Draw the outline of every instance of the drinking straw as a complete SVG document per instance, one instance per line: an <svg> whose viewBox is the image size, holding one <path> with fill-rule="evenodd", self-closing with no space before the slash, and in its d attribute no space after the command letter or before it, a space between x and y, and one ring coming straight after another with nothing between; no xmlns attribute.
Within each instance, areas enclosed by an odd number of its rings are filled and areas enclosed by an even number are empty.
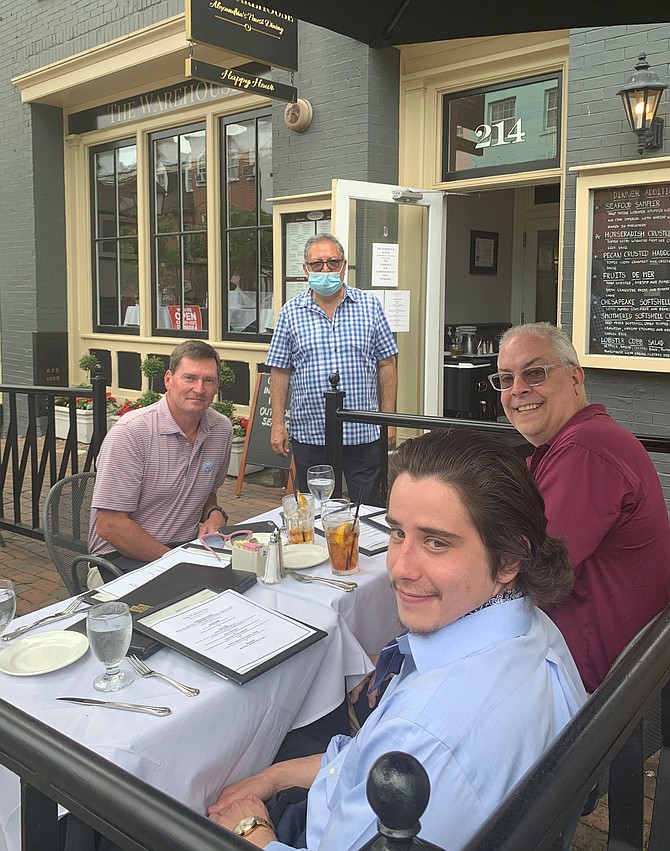
<svg viewBox="0 0 670 851"><path fill-rule="evenodd" d="M352 532L355 531L355 527L358 519L363 493L363 488L361 488L352 526ZM355 535L352 535L352 539L345 566L345 571L349 570L351 560L353 556L353 551L356 539Z"/></svg>

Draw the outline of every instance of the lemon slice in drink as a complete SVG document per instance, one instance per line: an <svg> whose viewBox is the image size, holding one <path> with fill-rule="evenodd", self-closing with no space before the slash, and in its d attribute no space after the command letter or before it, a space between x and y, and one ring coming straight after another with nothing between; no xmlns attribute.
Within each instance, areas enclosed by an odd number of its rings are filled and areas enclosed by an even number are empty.
<svg viewBox="0 0 670 851"><path fill-rule="evenodd" d="M350 527L350 523L345 523L338 526L335 532L334 541L340 546L344 546L345 542L345 535Z"/></svg>

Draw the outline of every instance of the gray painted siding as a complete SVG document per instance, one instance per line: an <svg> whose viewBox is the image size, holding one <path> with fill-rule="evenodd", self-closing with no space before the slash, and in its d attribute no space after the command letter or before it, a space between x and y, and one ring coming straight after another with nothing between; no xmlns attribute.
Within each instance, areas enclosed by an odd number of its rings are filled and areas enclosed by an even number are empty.
<svg viewBox="0 0 670 851"><path fill-rule="evenodd" d="M60 110L52 107L23 105L11 78L122 36L183 11L182 0L129 0L113 4L83 0L53 0L48 4L36 4L27 0L16 0L2 5L0 23L5 49L0 54L0 207L5 213L0 236L0 315L2 319L2 370L5 383L33 384L32 335L35 331L66 330L66 316L62 120Z"/></svg>
<svg viewBox="0 0 670 851"><path fill-rule="evenodd" d="M645 51L650 64L662 80L670 81L670 24L576 29L570 33L568 87L567 166L637 159L637 138L628 128L620 98L616 94L631 74L640 51ZM588 369L587 374L587 389L590 401L604 403L610 414L633 432L660 435L670 434L670 376L657 373ZM571 334L574 284L575 216L576 176L568 171L565 186L565 211L562 325ZM654 457L667 501L670 506L670 464L663 455ZM666 140L662 150L644 153L645 158L670 155L668 124L669 100L666 92L658 113L666 118Z"/></svg>
<svg viewBox="0 0 670 851"><path fill-rule="evenodd" d="M399 52L393 48L373 52L363 44L317 27L299 22L299 69L293 77L299 96L312 103L314 114L310 129L302 134L287 130L283 120L284 105L277 104L273 111L273 159L274 163L273 192L278 196L330 190L332 178L338 178L396 184L398 178ZM274 72L282 82L290 82L290 75L285 72Z"/></svg>

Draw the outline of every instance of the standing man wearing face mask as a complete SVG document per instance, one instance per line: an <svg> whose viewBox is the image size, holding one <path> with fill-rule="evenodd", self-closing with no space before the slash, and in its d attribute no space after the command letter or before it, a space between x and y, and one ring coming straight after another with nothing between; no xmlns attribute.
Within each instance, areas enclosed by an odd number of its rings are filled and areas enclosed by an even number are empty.
<svg viewBox="0 0 670 851"><path fill-rule="evenodd" d="M307 491L306 472L309 467L323 462L325 445L325 403L323 392L331 388L327 377L336 371L340 376L339 388L346 393L345 404L349 409L394 412L396 407L397 380L396 357L398 349L379 300L363 290L348 287L344 282L346 263L342 244L331 234L319 234L306 241L304 270L308 277L309 289L285 304L281 309L266 361L271 368L272 450L285 458L289 450L289 437L284 420L289 384L291 389L290 437L299 490ZM350 495L365 502L379 501L378 478L380 467L380 427L344 422L343 427L344 450L343 467ZM389 428L389 444L395 443L395 429Z"/></svg>

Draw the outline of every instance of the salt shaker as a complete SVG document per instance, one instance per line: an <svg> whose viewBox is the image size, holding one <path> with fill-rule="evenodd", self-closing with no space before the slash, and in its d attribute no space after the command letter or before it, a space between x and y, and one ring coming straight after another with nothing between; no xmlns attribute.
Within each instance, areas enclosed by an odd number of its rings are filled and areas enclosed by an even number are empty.
<svg viewBox="0 0 670 851"><path fill-rule="evenodd" d="M267 555L265 565L265 571L261 581L267 584L276 584L282 581L285 574L283 562L283 558L282 543L279 530L275 529L271 533L267 548Z"/></svg>

